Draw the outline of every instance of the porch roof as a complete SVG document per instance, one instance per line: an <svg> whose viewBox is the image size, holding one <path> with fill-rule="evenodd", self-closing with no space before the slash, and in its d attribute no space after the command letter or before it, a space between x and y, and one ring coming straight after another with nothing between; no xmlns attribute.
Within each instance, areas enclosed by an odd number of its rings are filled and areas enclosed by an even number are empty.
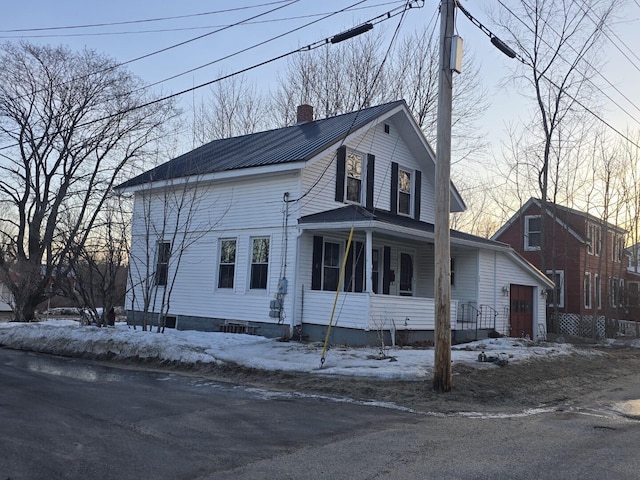
<svg viewBox="0 0 640 480"><path fill-rule="evenodd" d="M411 217L393 214L389 211L377 209L370 211L359 205L352 204L336 209L321 212L301 217L298 222L302 229L347 229L353 226L357 228L368 228L391 231L397 235L402 233L428 239L434 239L434 225L431 223L419 221ZM486 248L509 249L507 244L491 240L455 230L450 230L452 243L465 244L471 243L481 245Z"/></svg>

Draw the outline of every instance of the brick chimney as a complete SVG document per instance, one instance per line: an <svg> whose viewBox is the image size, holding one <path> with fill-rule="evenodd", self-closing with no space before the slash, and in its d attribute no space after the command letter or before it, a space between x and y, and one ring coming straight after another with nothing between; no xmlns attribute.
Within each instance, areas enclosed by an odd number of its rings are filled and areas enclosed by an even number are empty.
<svg viewBox="0 0 640 480"><path fill-rule="evenodd" d="M306 104L302 104L297 107L297 123L305 123L313 121L313 106Z"/></svg>

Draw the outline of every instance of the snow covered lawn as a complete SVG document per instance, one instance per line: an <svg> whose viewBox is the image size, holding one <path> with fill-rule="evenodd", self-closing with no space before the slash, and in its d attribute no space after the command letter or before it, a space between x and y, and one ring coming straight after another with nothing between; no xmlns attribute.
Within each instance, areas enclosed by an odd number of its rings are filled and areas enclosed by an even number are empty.
<svg viewBox="0 0 640 480"><path fill-rule="evenodd" d="M80 326L76 320L51 320L35 323L0 323L0 345L13 348L71 356L85 356L120 359L146 359L159 361L192 363L234 363L257 369L312 373L326 375L344 375L397 380L420 380L433 373L434 348L415 349L411 348L387 348L382 356L379 348L353 348L333 345L328 349L324 364L320 369L323 344L313 343L282 342L259 336L211 332L166 330L164 334L135 330L123 323L117 323L115 327ZM577 353L570 344L543 343L539 344L520 339L499 338L452 346L452 362L472 365L479 368L499 368L494 363L478 362L478 355L483 351L487 356L506 358L510 362L520 362L528 360Z"/></svg>

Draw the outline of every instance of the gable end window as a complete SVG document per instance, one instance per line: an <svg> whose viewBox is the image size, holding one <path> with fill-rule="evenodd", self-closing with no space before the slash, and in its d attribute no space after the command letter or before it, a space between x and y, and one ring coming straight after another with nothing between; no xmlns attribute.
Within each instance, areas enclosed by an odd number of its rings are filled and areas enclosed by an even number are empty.
<svg viewBox="0 0 640 480"><path fill-rule="evenodd" d="M363 164L364 162L362 153L350 150L347 150L346 161L346 196L345 200L349 202L362 203Z"/></svg>
<svg viewBox="0 0 640 480"><path fill-rule="evenodd" d="M269 238L254 238L252 241L252 254L251 261L250 284L250 289L266 289L267 287L269 255Z"/></svg>
<svg viewBox="0 0 640 480"><path fill-rule="evenodd" d="M162 241L163 242L158 242L158 246L156 262L155 281L155 285L160 286L166 286L168 279L168 269L169 259L171 252L171 243Z"/></svg>
<svg viewBox="0 0 640 480"><path fill-rule="evenodd" d="M412 195L412 173L407 170L400 168L398 174L398 214L411 215L411 211L412 203L411 199Z"/></svg>
<svg viewBox="0 0 640 480"><path fill-rule="evenodd" d="M367 202L373 204L373 195L372 186L368 185L368 177L373 175L373 168L374 156L370 155L366 156L360 152L342 146L337 150L336 157L336 163L337 167L336 172L335 201L342 203L347 202L361 204Z"/></svg>
<svg viewBox="0 0 640 480"><path fill-rule="evenodd" d="M219 275L218 288L233 288L234 286L235 267L236 257L236 239L223 239L220 243L220 252Z"/></svg>
<svg viewBox="0 0 640 480"><path fill-rule="evenodd" d="M524 246L525 250L540 250L542 237L542 223L541 216L538 215L534 216L525 216Z"/></svg>

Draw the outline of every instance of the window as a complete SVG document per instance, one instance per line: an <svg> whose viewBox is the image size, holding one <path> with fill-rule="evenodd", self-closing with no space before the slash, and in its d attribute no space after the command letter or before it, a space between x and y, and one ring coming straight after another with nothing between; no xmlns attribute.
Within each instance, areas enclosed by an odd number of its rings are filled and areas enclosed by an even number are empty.
<svg viewBox="0 0 640 480"><path fill-rule="evenodd" d="M398 213L406 215L411 215L411 185L412 187L411 178L411 174L408 170L399 169L398 176Z"/></svg>
<svg viewBox="0 0 640 480"><path fill-rule="evenodd" d="M556 306L559 308L564 308L564 271L554 271L548 270L546 273L549 278L555 283L555 289L549 289L547 295L547 306Z"/></svg>
<svg viewBox="0 0 640 480"><path fill-rule="evenodd" d="M601 253L602 242L601 235L601 230L599 226L592 224L588 224L588 234L587 245L588 253L594 255L599 256Z"/></svg>
<svg viewBox="0 0 640 480"><path fill-rule="evenodd" d="M399 294L402 296L412 296L413 292L413 259L411 255L407 253L400 253L400 273Z"/></svg>
<svg viewBox="0 0 640 480"><path fill-rule="evenodd" d="M169 259L171 252L171 243L162 241L163 242L158 242L157 256L156 260L155 285L162 286L166 286L168 279L168 273Z"/></svg>
<svg viewBox="0 0 640 480"><path fill-rule="evenodd" d="M252 242L251 273L250 271L250 289L266 289L267 286L269 255L269 238L254 238Z"/></svg>
<svg viewBox="0 0 640 480"><path fill-rule="evenodd" d="M542 221L541 216L526 216L525 219L524 246L525 250L539 250L541 246L542 238Z"/></svg>
<svg viewBox="0 0 640 480"><path fill-rule="evenodd" d="M340 244L332 242L325 242L323 250L323 271L322 290L336 291L338 287L340 268Z"/></svg>
<svg viewBox="0 0 640 480"><path fill-rule="evenodd" d="M374 293L379 293L379 284L380 274L379 276L380 268L380 250L376 249L372 249L372 288Z"/></svg>
<svg viewBox="0 0 640 480"><path fill-rule="evenodd" d="M363 155L357 152L348 150L346 158L346 200L350 202L362 203L362 183L363 161Z"/></svg>
<svg viewBox="0 0 640 480"><path fill-rule="evenodd" d="M236 239L223 239L220 243L220 256L219 277L218 288L233 288L234 286L235 263L236 259Z"/></svg>
<svg viewBox="0 0 640 480"><path fill-rule="evenodd" d="M610 302L610 306L613 307L624 306L624 280L613 277L610 280L610 290L609 294Z"/></svg>
<svg viewBox="0 0 640 480"><path fill-rule="evenodd" d="M601 309L602 308L601 301L601 278L597 273L594 278L595 300L596 307L597 309Z"/></svg>
<svg viewBox="0 0 640 480"><path fill-rule="evenodd" d="M614 234L613 239L612 261L620 263L622 260L624 248L624 241L623 237L615 236Z"/></svg>
<svg viewBox="0 0 640 480"><path fill-rule="evenodd" d="M584 276L583 294L584 298L584 305L586 309L591 309L591 273L586 272Z"/></svg>

